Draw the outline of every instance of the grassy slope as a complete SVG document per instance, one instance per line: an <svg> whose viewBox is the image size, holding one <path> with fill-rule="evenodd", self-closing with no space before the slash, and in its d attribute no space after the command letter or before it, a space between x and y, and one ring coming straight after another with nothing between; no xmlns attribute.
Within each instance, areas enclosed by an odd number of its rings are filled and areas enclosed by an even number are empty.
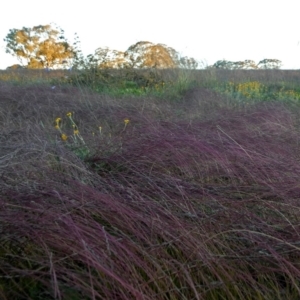
<svg viewBox="0 0 300 300"><path fill-rule="evenodd" d="M180 101L168 101L151 96L117 98L112 96L95 94L84 89L58 86L54 89L48 84L18 86L0 81L0 232L0 299L299 299L299 207L299 113L294 107L278 101L256 102L247 106L211 90L212 79L221 81L234 75L221 73L212 75L201 87L191 89L182 94ZM72 119L77 125L85 144L80 139L74 140L72 125L66 115L72 111ZM54 122L57 117L62 118L61 131L70 137L63 142ZM273 82L282 80L288 73L279 75L274 72ZM261 72L258 80L266 82L270 78ZM288 75L292 85L294 75ZM126 118L131 121L127 124L123 123Z"/></svg>

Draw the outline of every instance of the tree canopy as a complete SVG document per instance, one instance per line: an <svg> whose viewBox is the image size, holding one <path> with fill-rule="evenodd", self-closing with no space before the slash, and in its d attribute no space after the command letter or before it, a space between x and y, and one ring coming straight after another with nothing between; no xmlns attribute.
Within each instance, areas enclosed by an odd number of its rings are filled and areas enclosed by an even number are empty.
<svg viewBox="0 0 300 300"><path fill-rule="evenodd" d="M282 67L282 62L280 60L276 59L265 59L261 60L258 64L258 67L262 69L280 69L281 65Z"/></svg>
<svg viewBox="0 0 300 300"><path fill-rule="evenodd" d="M4 40L6 43L6 53L12 54L14 56L20 61L20 63L28 68L36 69L41 68L51 68L56 66L60 66L74 56L74 51L72 47L65 38L63 30L59 28L54 28L50 25L39 25L31 28L25 27L21 29L10 29Z"/></svg>
<svg viewBox="0 0 300 300"><path fill-rule="evenodd" d="M257 64L252 60L238 61L234 62L225 60L220 60L208 68L226 69L228 70L247 69L278 69L280 68L282 64L280 60L274 59L264 59Z"/></svg>
<svg viewBox="0 0 300 300"><path fill-rule="evenodd" d="M64 36L64 31L59 28L55 28L50 25L39 25L31 28L27 27L20 29L10 29L4 40L6 43L6 52L16 57L22 66L32 69L49 68L67 66L77 68L87 67L108 68L178 68L197 69L198 63L194 58L186 57L181 57L176 50L163 44L155 44L145 41L141 41L129 47L125 52L114 50L107 48L98 48L93 55L89 55L85 58L82 53L78 36L75 37L75 41L71 47Z"/></svg>
<svg viewBox="0 0 300 300"><path fill-rule="evenodd" d="M194 58L184 57L180 57L179 53L174 49L163 44L156 44L146 41L141 41L132 45L124 52L108 49L110 48L98 48L93 56L93 60L99 68L137 68L141 69L148 68L156 68L160 69L167 68L188 68L192 69L197 68L198 64Z"/></svg>

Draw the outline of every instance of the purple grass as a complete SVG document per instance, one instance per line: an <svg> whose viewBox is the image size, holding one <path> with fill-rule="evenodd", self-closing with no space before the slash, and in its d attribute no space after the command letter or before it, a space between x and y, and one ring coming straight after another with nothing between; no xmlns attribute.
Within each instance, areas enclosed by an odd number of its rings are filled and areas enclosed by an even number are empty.
<svg viewBox="0 0 300 300"><path fill-rule="evenodd" d="M1 109L0 114L1 133L0 156L1 185L0 200L0 296L4 299L256 299L298 299L300 272L299 200L300 194L299 132L296 112L281 103L260 103L247 108L233 104L226 99L206 89L201 89L188 93L181 103L162 101L152 98L139 99L133 98L116 99L67 88L33 87L16 87L1 83L0 88ZM54 123L55 118L62 117L66 125L63 129L70 135L66 116L66 112L74 112L74 119L90 151L89 155L81 159L60 139ZM124 126L123 118L130 118L129 124ZM102 129L101 135L97 130L99 125Z"/></svg>

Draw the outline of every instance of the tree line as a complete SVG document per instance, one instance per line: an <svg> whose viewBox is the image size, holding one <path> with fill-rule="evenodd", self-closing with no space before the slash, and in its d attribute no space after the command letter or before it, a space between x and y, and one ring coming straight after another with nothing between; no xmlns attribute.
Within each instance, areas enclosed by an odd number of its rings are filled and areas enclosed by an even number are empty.
<svg viewBox="0 0 300 300"><path fill-rule="evenodd" d="M176 68L197 69L199 65L195 58L187 57L183 57L174 49L163 44L156 44L146 41L141 41L131 46L124 52L107 48L97 48L94 53L85 57L82 53L78 36L75 33L75 40L73 44L69 43L65 37L63 30L57 26L53 25L40 25L32 27L24 27L20 29L10 29L4 40L6 43L6 52L17 58L20 63L7 68L11 69L21 68L36 69L71 68L93 67L100 68ZM256 65L254 61L250 60L246 60L241 62L234 62L223 60L219 60L213 65L206 68L227 69L231 70L238 69L279 69L281 66L281 61L274 59L264 59Z"/></svg>

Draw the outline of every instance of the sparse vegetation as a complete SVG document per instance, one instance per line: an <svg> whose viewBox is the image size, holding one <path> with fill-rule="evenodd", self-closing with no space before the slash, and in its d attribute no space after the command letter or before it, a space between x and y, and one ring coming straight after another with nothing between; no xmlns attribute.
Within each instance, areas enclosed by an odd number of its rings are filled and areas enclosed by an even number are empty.
<svg viewBox="0 0 300 300"><path fill-rule="evenodd" d="M300 250L299 235L300 213L299 106L299 71L263 70L133 70L102 70L46 71L17 69L0 72L0 271L0 299L167 299L279 299L300 299Z"/></svg>

